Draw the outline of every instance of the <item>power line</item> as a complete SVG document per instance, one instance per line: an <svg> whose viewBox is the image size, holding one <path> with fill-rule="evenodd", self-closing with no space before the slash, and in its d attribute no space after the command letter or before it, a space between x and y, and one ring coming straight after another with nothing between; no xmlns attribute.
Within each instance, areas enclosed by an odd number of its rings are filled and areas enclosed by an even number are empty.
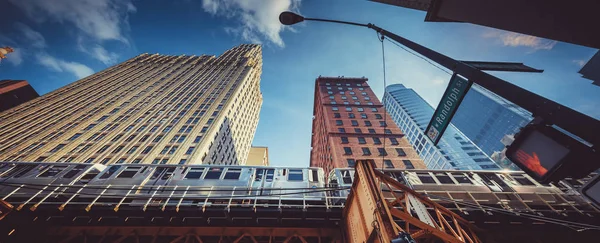
<svg viewBox="0 0 600 243"><path fill-rule="evenodd" d="M422 56L407 49L398 43L396 42L390 41L392 40L387 39L389 42L395 45L405 51L421 59L422 59L431 65L435 67L448 74L452 75L452 73L451 73L445 69L435 64L428 59Z"/></svg>

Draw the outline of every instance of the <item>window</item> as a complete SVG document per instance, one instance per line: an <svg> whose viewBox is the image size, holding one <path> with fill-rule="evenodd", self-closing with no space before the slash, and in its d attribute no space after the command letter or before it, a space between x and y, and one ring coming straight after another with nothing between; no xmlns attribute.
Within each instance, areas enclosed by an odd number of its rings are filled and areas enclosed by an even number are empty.
<svg viewBox="0 0 600 243"><path fill-rule="evenodd" d="M326 92L329 94L333 94L333 92L331 91Z"/></svg>
<svg viewBox="0 0 600 243"><path fill-rule="evenodd" d="M346 144L349 143L348 137L341 137L341 142L342 144Z"/></svg>
<svg viewBox="0 0 600 243"><path fill-rule="evenodd" d="M534 186L536 185L523 175L512 175L513 178L520 184L524 186Z"/></svg>
<svg viewBox="0 0 600 243"><path fill-rule="evenodd" d="M376 133L375 129L368 129L369 133L371 134L375 134Z"/></svg>
<svg viewBox="0 0 600 243"><path fill-rule="evenodd" d="M347 159L347 163L348 167L355 167L356 163L354 159Z"/></svg>
<svg viewBox="0 0 600 243"><path fill-rule="evenodd" d="M384 164L385 168L395 168L395 167L392 162L391 160L384 160Z"/></svg>
<svg viewBox="0 0 600 243"><path fill-rule="evenodd" d="M352 96L353 101L354 100L355 100L359 99L355 96Z"/></svg>
<svg viewBox="0 0 600 243"><path fill-rule="evenodd" d="M390 138L391 144L394 145L398 145L399 143L397 139L395 138Z"/></svg>
<svg viewBox="0 0 600 243"><path fill-rule="evenodd" d="M139 142L143 142L147 141L147 140L149 137L149 135L144 135L139 141Z"/></svg>
<svg viewBox="0 0 600 243"><path fill-rule="evenodd" d="M238 180L241 174L241 169L233 168L229 168L226 173L223 179L234 180Z"/></svg>
<svg viewBox="0 0 600 243"><path fill-rule="evenodd" d="M336 106L332 107L332 111L338 111L339 110L338 107L334 107Z"/></svg>
<svg viewBox="0 0 600 243"><path fill-rule="evenodd" d="M355 118L355 117L354 113L348 113L348 118Z"/></svg>
<svg viewBox="0 0 600 243"><path fill-rule="evenodd" d="M404 164L407 169L413 169L415 168L411 161L409 160L402 160Z"/></svg>
<svg viewBox="0 0 600 243"><path fill-rule="evenodd" d="M63 148L65 145L66 144L60 144L56 146L56 147L49 151L50 152L56 152Z"/></svg>
<svg viewBox="0 0 600 243"><path fill-rule="evenodd" d="M95 158L90 158L86 159L84 163L92 163L93 162Z"/></svg>
<svg viewBox="0 0 600 243"><path fill-rule="evenodd" d="M205 179L219 179L223 171L223 168L210 168L209 172L208 170L204 178Z"/></svg>
<svg viewBox="0 0 600 243"><path fill-rule="evenodd" d="M358 137L359 144L366 144L366 139L363 137Z"/></svg>
<svg viewBox="0 0 600 243"><path fill-rule="evenodd" d="M142 150L141 154L148 154L153 148L153 146L149 146L145 147L143 151Z"/></svg>
<svg viewBox="0 0 600 243"><path fill-rule="evenodd" d="M140 146L134 146L130 148L127 152L127 154L131 154L135 152L139 147Z"/></svg>
<svg viewBox="0 0 600 243"><path fill-rule="evenodd" d="M117 153L121 151L124 147L125 146L118 146L111 152L113 153Z"/></svg>
<svg viewBox="0 0 600 243"><path fill-rule="evenodd" d="M407 155L403 149L401 148L395 148L396 152L397 152L398 156L405 156Z"/></svg>
<svg viewBox="0 0 600 243"><path fill-rule="evenodd" d="M192 154L193 150L194 152L195 147L193 146L191 147L189 147L185 154L188 155Z"/></svg>
<svg viewBox="0 0 600 243"><path fill-rule="evenodd" d="M384 133L387 134L392 134L391 130L389 129L384 129Z"/></svg>
<svg viewBox="0 0 600 243"><path fill-rule="evenodd" d="M193 143L199 143L201 141L202 137L203 136L198 136L194 139Z"/></svg>
<svg viewBox="0 0 600 243"><path fill-rule="evenodd" d="M372 126L371 122L369 121L364 121L366 127L367 126Z"/></svg>
<svg viewBox="0 0 600 243"><path fill-rule="evenodd" d="M384 149L386 148L378 148L379 156L386 156L388 155L386 150Z"/></svg>
<svg viewBox="0 0 600 243"><path fill-rule="evenodd" d="M172 127L173 126L166 126L163 130L164 133L166 133L170 131L171 131Z"/></svg>
<svg viewBox="0 0 600 243"><path fill-rule="evenodd" d="M352 107L345 107L345 110L349 112L352 111Z"/></svg>
<svg viewBox="0 0 600 243"><path fill-rule="evenodd" d="M97 152L98 153L102 153L106 151L110 146L108 145L104 145L104 146L100 148Z"/></svg>
<svg viewBox="0 0 600 243"><path fill-rule="evenodd" d="M372 112L377 112L378 111L377 108L371 108Z"/></svg>
<svg viewBox="0 0 600 243"><path fill-rule="evenodd" d="M345 129L343 128L338 128L338 132L341 133L345 133Z"/></svg>
<svg viewBox="0 0 600 243"><path fill-rule="evenodd" d="M341 117L340 113L334 113L334 118L341 118Z"/></svg>
<svg viewBox="0 0 600 243"><path fill-rule="evenodd" d="M381 121L379 122L381 127L386 127L387 125L385 121Z"/></svg>
<svg viewBox="0 0 600 243"><path fill-rule="evenodd" d="M358 106L357 111L362 112L364 111L364 108L360 107L359 108Z"/></svg>
<svg viewBox="0 0 600 243"><path fill-rule="evenodd" d="M365 147L362 148L363 155L371 155L370 149Z"/></svg>
<svg viewBox="0 0 600 243"><path fill-rule="evenodd" d="M345 96L341 96L342 101L343 100L346 100L348 98Z"/></svg>
<svg viewBox="0 0 600 243"><path fill-rule="evenodd" d="M129 166L125 168L116 178L133 178L142 167L138 166Z"/></svg>
<svg viewBox="0 0 600 243"><path fill-rule="evenodd" d="M137 136L135 135L131 135L124 141L126 142L130 142Z"/></svg>
<svg viewBox="0 0 600 243"><path fill-rule="evenodd" d="M455 184L453 180L447 175L449 174L443 173L434 173L435 176L441 184Z"/></svg>
<svg viewBox="0 0 600 243"><path fill-rule="evenodd" d="M179 146L172 146L169 151L168 154L174 154L178 147Z"/></svg>
<svg viewBox="0 0 600 243"><path fill-rule="evenodd" d="M112 158L106 158L102 160L101 163L101 164L105 165L109 163L111 159Z"/></svg>
<svg viewBox="0 0 600 243"><path fill-rule="evenodd" d="M350 147L344 147L344 154L347 155L352 155L352 151Z"/></svg>
<svg viewBox="0 0 600 243"><path fill-rule="evenodd" d="M375 114L376 119L383 119L382 115L380 114Z"/></svg>
<svg viewBox="0 0 600 243"><path fill-rule="evenodd" d="M373 141L375 145L376 143L376 145L381 144L381 142L380 138L376 137L373 137Z"/></svg>
<svg viewBox="0 0 600 243"><path fill-rule="evenodd" d="M288 175L288 181L303 181L303 171L301 169L295 170L297 169L290 169Z"/></svg>
<svg viewBox="0 0 600 243"><path fill-rule="evenodd" d="M180 165L185 164L186 164L187 160L188 159L181 159L179 163Z"/></svg>
<svg viewBox="0 0 600 243"><path fill-rule="evenodd" d="M141 161L141 159L134 159L132 162L132 164L139 164Z"/></svg>
<svg viewBox="0 0 600 243"><path fill-rule="evenodd" d="M53 165L55 166L51 166L50 168L38 175L38 177L53 177L57 175L57 174L61 172L65 169L67 168L67 166L63 166Z"/></svg>
<svg viewBox="0 0 600 243"><path fill-rule="evenodd" d="M76 167L72 169L68 172L61 177L63 178L71 178L78 174L85 169L86 166L84 165L76 165L78 166L74 166Z"/></svg>
<svg viewBox="0 0 600 243"><path fill-rule="evenodd" d="M163 135L159 135L152 141L155 142L160 142L164 136Z"/></svg>
<svg viewBox="0 0 600 243"><path fill-rule="evenodd" d="M362 133L361 129L360 128L356 128L354 129L355 133Z"/></svg>
<svg viewBox="0 0 600 243"><path fill-rule="evenodd" d="M355 120L351 120L352 126L358 126L358 122Z"/></svg>
<svg viewBox="0 0 600 243"><path fill-rule="evenodd" d="M185 141L183 140L185 140L187 136L186 135L182 135L178 138L177 143L181 143Z"/></svg>
<svg viewBox="0 0 600 243"><path fill-rule="evenodd" d="M204 168L190 168L188 173L185 175L185 179L200 179L204 171Z"/></svg>
<svg viewBox="0 0 600 243"><path fill-rule="evenodd" d="M82 129L85 131L90 130L97 124L92 124L88 125L86 128Z"/></svg>
<svg viewBox="0 0 600 243"><path fill-rule="evenodd" d="M72 141L76 139L82 135L82 133L77 133L75 134L71 137L67 140L69 141Z"/></svg>
<svg viewBox="0 0 600 243"><path fill-rule="evenodd" d="M111 142L115 142L119 140L123 135L124 134L119 134L117 135L111 139Z"/></svg>
<svg viewBox="0 0 600 243"><path fill-rule="evenodd" d="M342 120L336 120L336 125L340 126L343 125L343 124Z"/></svg>
<svg viewBox="0 0 600 243"><path fill-rule="evenodd" d="M420 180L423 184L437 184L434 179L433 179L429 173L417 173L417 175Z"/></svg>

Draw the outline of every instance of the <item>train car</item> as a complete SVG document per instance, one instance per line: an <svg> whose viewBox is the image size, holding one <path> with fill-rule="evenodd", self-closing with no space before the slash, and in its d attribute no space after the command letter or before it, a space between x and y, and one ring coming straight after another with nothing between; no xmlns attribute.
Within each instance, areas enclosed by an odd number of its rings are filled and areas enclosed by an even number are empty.
<svg viewBox="0 0 600 243"><path fill-rule="evenodd" d="M87 184L89 180L97 175L107 167L99 164L65 163L22 162L0 162L0 195L26 195L35 193L45 188L47 190L65 191L68 188L65 186L79 186ZM63 185L66 187L57 188L56 185Z"/></svg>

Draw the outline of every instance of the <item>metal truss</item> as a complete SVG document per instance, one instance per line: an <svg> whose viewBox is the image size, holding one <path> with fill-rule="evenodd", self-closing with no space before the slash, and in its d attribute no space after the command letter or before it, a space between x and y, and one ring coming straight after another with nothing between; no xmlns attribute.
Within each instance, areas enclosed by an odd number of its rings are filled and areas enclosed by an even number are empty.
<svg viewBox="0 0 600 243"><path fill-rule="evenodd" d="M433 201L375 169L373 161L360 161L356 167L355 179L352 187L352 191L348 198L347 205L344 212L344 220L346 224L346 232L347 242L389 242L401 232L407 232L411 237L419 242L438 241L457 243L461 242L476 243L481 242L474 232L474 227L466 220L437 203ZM382 191L382 184L386 187Z"/></svg>

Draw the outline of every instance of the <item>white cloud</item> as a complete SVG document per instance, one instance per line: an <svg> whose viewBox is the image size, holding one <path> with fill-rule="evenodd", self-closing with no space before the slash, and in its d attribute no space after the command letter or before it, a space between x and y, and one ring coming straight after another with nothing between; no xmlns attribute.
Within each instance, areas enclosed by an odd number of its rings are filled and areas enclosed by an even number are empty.
<svg viewBox="0 0 600 243"><path fill-rule="evenodd" d="M240 36L245 40L255 43L260 43L262 38L265 38L278 46L283 47L284 43L279 34L283 31L286 27L279 23L278 17L281 12L288 10L297 11L300 4L300 0L203 0L202 5L204 10L211 14L236 19L238 26L225 28L226 32Z"/></svg>
<svg viewBox="0 0 600 243"><path fill-rule="evenodd" d="M534 50L549 50L553 48L558 42L556 41L549 40L533 36L511 32L496 30L484 32L483 37L486 38L498 38L502 43L505 46L517 47L522 46L531 48Z"/></svg>
<svg viewBox="0 0 600 243"><path fill-rule="evenodd" d="M588 62L585 60L572 60L572 62L576 64L580 67L582 67Z"/></svg>
<svg viewBox="0 0 600 243"><path fill-rule="evenodd" d="M126 19L127 14L136 10L132 3L128 0L32 0L8 0L26 12L28 16L38 22L51 21L62 23L68 23L72 24L82 32L98 40L118 40L126 43L127 41L123 34L122 25L127 24Z"/></svg>
<svg viewBox="0 0 600 243"><path fill-rule="evenodd" d="M28 26L22 23L18 22L17 21L14 25L16 29L18 29L23 35L31 44L33 47L40 48L45 48L46 46L45 39L42 35L42 34L36 31L35 31Z"/></svg>
<svg viewBox="0 0 600 243"><path fill-rule="evenodd" d="M21 64L23 60L22 54L22 50L19 48L13 48L14 52L7 54L6 57L5 61L7 61L12 64L12 65L17 66Z"/></svg>
<svg viewBox="0 0 600 243"><path fill-rule="evenodd" d="M46 53L41 52L41 53L36 54L36 58L40 64L54 71L59 72L69 72L75 76L80 79L90 75L94 73L92 69L85 65L77 62L71 62L58 59Z"/></svg>
<svg viewBox="0 0 600 243"><path fill-rule="evenodd" d="M84 44L84 41L82 37L79 37L77 43L78 41L78 49L83 52L88 54L95 59L96 59L107 65L115 64L118 60L119 55L113 52L110 52L100 45L98 44L92 44L88 43Z"/></svg>

